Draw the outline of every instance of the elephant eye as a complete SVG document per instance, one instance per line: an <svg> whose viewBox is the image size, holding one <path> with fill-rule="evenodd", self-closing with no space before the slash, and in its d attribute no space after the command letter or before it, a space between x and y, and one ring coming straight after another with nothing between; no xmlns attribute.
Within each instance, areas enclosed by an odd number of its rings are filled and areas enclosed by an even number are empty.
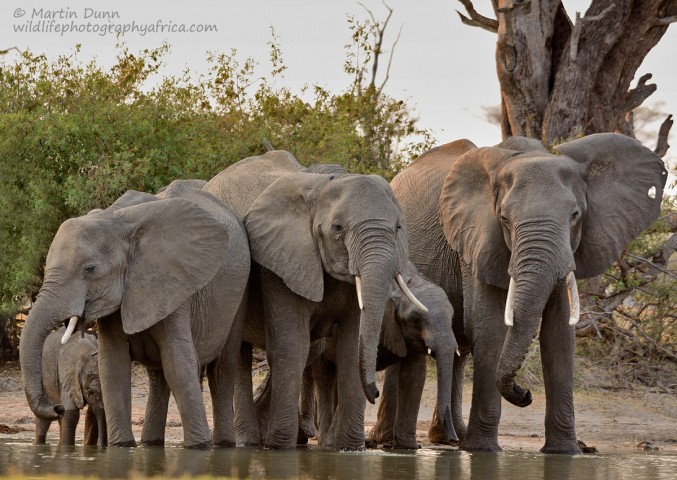
<svg viewBox="0 0 677 480"><path fill-rule="evenodd" d="M577 219L581 213L577 210L573 212L571 217L572 221Z"/></svg>
<svg viewBox="0 0 677 480"><path fill-rule="evenodd" d="M85 273L90 274L94 272L95 270L95 266L91 265L85 268Z"/></svg>
<svg viewBox="0 0 677 480"><path fill-rule="evenodd" d="M509 221L506 215L502 214L501 215L501 220L506 226L509 222Z"/></svg>
<svg viewBox="0 0 677 480"><path fill-rule="evenodd" d="M343 227L341 225L337 224L332 224L332 226L331 228L334 233L340 233L343 231Z"/></svg>

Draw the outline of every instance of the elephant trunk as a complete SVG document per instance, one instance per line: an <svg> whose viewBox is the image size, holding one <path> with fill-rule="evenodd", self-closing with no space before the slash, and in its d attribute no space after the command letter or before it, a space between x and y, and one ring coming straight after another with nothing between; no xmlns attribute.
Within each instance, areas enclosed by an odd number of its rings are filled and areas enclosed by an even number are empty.
<svg viewBox="0 0 677 480"><path fill-rule="evenodd" d="M373 404L379 395L375 377L377 353L382 321L386 303L400 267L394 240L392 233L371 227L355 238L357 244L361 246L357 264L361 281L361 294L363 307L360 314L359 341L359 367L361 380L364 392L368 401ZM367 241L360 241L361 238L370 239Z"/></svg>
<svg viewBox="0 0 677 480"><path fill-rule="evenodd" d="M450 441L455 442L459 440L453 425L453 420L451 412L451 397L453 378L454 349L445 346L444 348L438 349L436 354L437 366L437 393L438 415L444 431ZM451 342L448 342L449 347L451 346Z"/></svg>
<svg viewBox="0 0 677 480"><path fill-rule="evenodd" d="M51 313L50 309L44 306L45 302L38 298L31 310L20 337L20 362L25 393L31 410L37 417L47 420L55 420L63 417L65 410L63 405L53 403L49 400L43 387L42 378L42 353L45 340L52 328L58 326L58 321Z"/></svg>
<svg viewBox="0 0 677 480"><path fill-rule="evenodd" d="M516 372L521 368L531 343L538 330L543 312L556 283L574 268L573 256L568 245L568 235L562 235L553 227L545 229L541 223L539 230L526 228L516 228L513 240L513 251L510 268L511 278L505 315L509 328L498 363L496 371L496 380L498 389L504 398L516 406L525 407L532 403L531 392L515 383Z"/></svg>

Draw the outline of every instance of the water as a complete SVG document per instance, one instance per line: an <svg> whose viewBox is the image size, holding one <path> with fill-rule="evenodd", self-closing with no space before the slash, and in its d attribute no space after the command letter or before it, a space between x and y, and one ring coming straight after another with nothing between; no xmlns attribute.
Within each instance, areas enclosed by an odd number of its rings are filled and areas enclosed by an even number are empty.
<svg viewBox="0 0 677 480"><path fill-rule="evenodd" d="M677 453L624 451L610 454L571 456L506 451L499 454L470 453L444 449L425 448L414 452L397 453L380 450L371 450L363 452L340 452L314 447L305 447L289 451L280 451L251 448L236 448L207 451L186 450L178 446L133 448L61 447L56 445L36 446L23 442L7 442L0 440L0 475L21 474L33 477L55 474L66 476L94 476L104 478L136 478L143 476L188 477L201 475L243 478L355 479L388 480L419 478L470 479L499 479L503 478L538 479L612 479L617 480L647 478L654 480L677 478Z"/></svg>

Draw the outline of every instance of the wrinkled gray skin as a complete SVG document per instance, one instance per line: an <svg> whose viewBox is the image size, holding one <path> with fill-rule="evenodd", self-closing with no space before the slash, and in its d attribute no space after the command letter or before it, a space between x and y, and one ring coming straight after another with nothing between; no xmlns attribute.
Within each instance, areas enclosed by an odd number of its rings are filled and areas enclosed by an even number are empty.
<svg viewBox="0 0 677 480"><path fill-rule="evenodd" d="M576 441L572 387L573 377L574 327L568 325L569 305L564 278L572 270L579 279L600 274L619 256L626 244L657 218L667 173L660 158L634 140L618 134L597 134L556 146L559 156L548 153L537 141L513 137L497 147L477 148L468 140L459 140L428 151L391 181L410 228L410 258L424 274L445 289L455 310L454 331L463 353L472 352L474 363L473 398L467 433L460 417L461 382L454 383L454 424L464 450L499 450L497 431L501 410L501 395L516 406L527 406L531 401L531 393L513 382L539 326L546 401L544 453L581 453ZM511 276L515 281L514 326L507 328L504 323L507 290ZM458 363L462 370L465 356ZM653 186L654 199L648 194Z"/></svg>
<svg viewBox="0 0 677 480"><path fill-rule="evenodd" d="M408 259L407 235L400 209L389 186L381 177L362 175L337 175L309 173L286 151L272 151L264 155L243 160L221 172L205 186L205 190L215 195L244 220L254 262L244 339L251 345L265 346L272 372L272 403L268 431L263 443L270 448L291 448L296 444L298 427L298 403L302 377L311 342L329 335L333 324L339 322L341 331L338 340L338 419L334 444L337 448L360 449L365 445L363 425L365 397L372 403L378 395L375 380L376 353L384 308L391 289L396 288L394 278ZM255 418L251 392L251 374L236 391L236 417L248 419ZM255 444L260 441L256 421L237 427L243 442ZM361 276L364 310L359 310L355 290L355 275ZM250 368L245 358L242 365L245 371Z"/></svg>
<svg viewBox="0 0 677 480"><path fill-rule="evenodd" d="M451 439L457 440L452 424L451 411L451 388L454 358L457 345L452 330L453 310L444 291L439 287L420 276L412 264L408 285L413 294L430 310L426 314L412 304L399 290L395 290L386 307L380 338L377 361L377 370L386 369L386 379L378 411L377 422L369 434L369 440L374 444L386 444L393 448L414 449L419 447L416 440L416 425L421 398L426 377L426 357L429 353L437 361L437 394L438 415L451 427L446 433ZM304 387L304 394L315 394L317 416L316 421L320 446L331 446L335 424L335 384L336 343L330 338L322 356L311 364L309 375L314 384L314 392ZM303 419L313 418L313 403L302 396Z"/></svg>
<svg viewBox="0 0 677 480"><path fill-rule="evenodd" d="M150 392L141 442L147 444L162 444L170 389L174 394L183 424L185 446L199 448L215 445L234 445L232 410L233 378L223 374L237 365L243 316L238 312L244 297L251 262L243 225L218 200L202 191L178 183L157 196L133 191L127 192L110 207L64 222L54 238L47 257L44 282L22 333L20 356L24 387L30 408L38 417L49 420L60 418L64 412L63 406L50 401L42 386L42 349L49 330L76 315L81 329L98 320L100 378L108 425L108 444L118 446L132 446L136 444L131 427L131 363L136 360L145 365L149 371ZM214 432L210 435L199 381L201 368L206 366L214 410Z"/></svg>
<svg viewBox="0 0 677 480"><path fill-rule="evenodd" d="M65 410L63 418L59 419L59 444L68 445L75 445L75 433L80 416L80 410L86 407L84 445L107 445L106 420L97 365L98 355L98 344L96 335L91 332L78 333L70 338L63 346L61 342L66 327L62 328L49 334L44 344L42 361L43 365L43 375L42 382L44 390L51 402L62 404ZM35 444L45 444L46 436L52 421L36 417Z"/></svg>

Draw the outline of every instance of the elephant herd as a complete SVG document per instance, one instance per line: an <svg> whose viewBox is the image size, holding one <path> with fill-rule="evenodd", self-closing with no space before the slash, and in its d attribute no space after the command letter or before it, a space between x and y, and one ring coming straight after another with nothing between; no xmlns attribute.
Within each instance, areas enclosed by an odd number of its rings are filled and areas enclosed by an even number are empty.
<svg viewBox="0 0 677 480"><path fill-rule="evenodd" d="M288 151L274 151L235 163L207 182L175 181L157 195L129 190L109 207L63 222L48 252L43 284L21 335L20 358L26 398L37 419L36 441L44 441L44 425L58 418L63 429L77 421L86 397L72 402L51 380L69 361L83 366L97 360L99 389L106 417L86 433L86 442L135 447L131 418L131 365L136 360L148 369L149 387L141 444L163 445L169 397L173 393L182 421L185 447L258 445L289 449L315 435L320 445L340 449L361 449L373 443L415 449L417 418L428 354L437 361L437 402L429 434L432 443L459 444L463 450L497 451L502 398L519 407L529 406L533 396L514 380L535 335L540 341L546 401L544 453L580 453L575 432L573 399L574 327L579 311L576 279L600 274L620 255L626 244L657 219L667 174L661 158L635 141L620 134L596 134L556 146L553 154L535 140L513 137L494 147L480 148L463 139L427 151L388 183L380 176L350 174L337 165L302 166ZM80 360L58 353L84 332L96 321L99 346ZM265 349L271 369L254 397L251 372L252 347ZM366 438L364 426L365 404L379 397L375 371L386 369L377 423ZM473 355L472 405L467 427L460 407L467 354ZM201 378L205 370L214 413L211 431L202 397ZM49 332L65 323L66 327L61 348ZM75 435L62 432L61 442L72 443Z"/></svg>

